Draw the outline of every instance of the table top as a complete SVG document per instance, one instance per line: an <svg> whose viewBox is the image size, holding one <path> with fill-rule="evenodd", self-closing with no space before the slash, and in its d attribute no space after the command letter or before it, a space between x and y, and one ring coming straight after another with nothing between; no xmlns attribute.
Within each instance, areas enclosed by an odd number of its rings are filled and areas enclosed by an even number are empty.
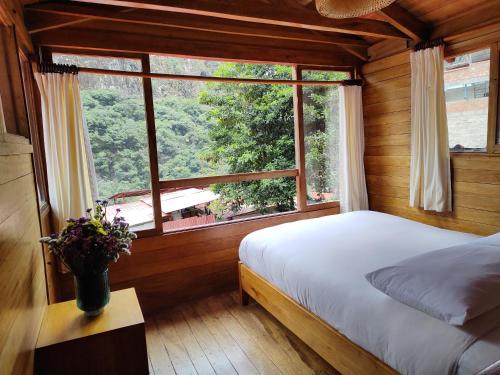
<svg viewBox="0 0 500 375"><path fill-rule="evenodd" d="M86 317L83 312L77 308L75 300L49 305L47 306L37 342L36 348L40 348L101 333L108 332L122 328L144 323L144 319L140 307L134 288L130 288L113 292L111 294L109 303L101 314L95 317Z"/></svg>

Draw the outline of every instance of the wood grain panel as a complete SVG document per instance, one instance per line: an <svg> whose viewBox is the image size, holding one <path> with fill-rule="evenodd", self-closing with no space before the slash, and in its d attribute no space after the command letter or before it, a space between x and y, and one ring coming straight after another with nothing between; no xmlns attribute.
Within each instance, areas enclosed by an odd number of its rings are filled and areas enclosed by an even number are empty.
<svg viewBox="0 0 500 375"><path fill-rule="evenodd" d="M190 299L201 297L225 290L233 290L237 288L238 275L237 268L239 245L244 236L251 232L262 228L287 222L339 213L338 208L273 216L238 223L234 223L140 239L134 242L131 257L122 257L118 263L112 265L110 271L112 290L135 286L142 307L147 314ZM74 295L72 275L63 275L62 280L61 299L70 299Z"/></svg>
<svg viewBox="0 0 500 375"><path fill-rule="evenodd" d="M286 374L309 375L313 374L338 375L339 373L296 336L275 319L260 306L253 302L248 306L239 306L236 301L238 297L235 293L226 293L183 304L154 315L146 317L146 331L151 375L168 375L193 373L202 374Z"/></svg>
<svg viewBox="0 0 500 375"><path fill-rule="evenodd" d="M495 0L471 0L449 1L423 0L401 0L397 3L422 21L429 24L434 25L448 21L453 18L461 16L466 10L478 8L494 3Z"/></svg>
<svg viewBox="0 0 500 375"><path fill-rule="evenodd" d="M452 168L453 214L440 214L409 207L410 138L411 124L410 78L408 73L410 69L409 54L405 52L378 60L364 65L362 69L366 84L363 91L365 126L365 164L367 185L371 209L404 217L440 227L485 235L500 231L500 156L477 154L452 154L451 164Z"/></svg>
<svg viewBox="0 0 500 375"><path fill-rule="evenodd" d="M31 374L33 370L33 352L44 309L47 304L43 254L41 246L38 241L40 234L36 193L30 153L24 154L15 151L14 155L1 154L0 159L0 302L0 370L1 374ZM4 150L15 149L15 147L5 147L0 139L0 148Z"/></svg>

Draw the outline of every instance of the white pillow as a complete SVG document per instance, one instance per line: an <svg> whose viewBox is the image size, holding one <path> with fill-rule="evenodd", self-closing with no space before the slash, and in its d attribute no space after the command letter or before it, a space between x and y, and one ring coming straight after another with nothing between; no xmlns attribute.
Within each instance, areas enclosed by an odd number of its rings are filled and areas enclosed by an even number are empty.
<svg viewBox="0 0 500 375"><path fill-rule="evenodd" d="M500 305L500 232L494 235L478 239L466 244L433 251L428 253L409 258L392 266L379 269L366 275L367 280L376 288L391 297L399 301L450 324L459 326L472 319Z"/></svg>

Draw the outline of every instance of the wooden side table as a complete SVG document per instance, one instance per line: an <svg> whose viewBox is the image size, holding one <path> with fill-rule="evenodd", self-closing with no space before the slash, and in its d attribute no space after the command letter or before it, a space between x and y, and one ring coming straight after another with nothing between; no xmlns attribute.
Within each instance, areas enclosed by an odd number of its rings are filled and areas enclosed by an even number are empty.
<svg viewBox="0 0 500 375"><path fill-rule="evenodd" d="M77 308L75 300L51 305L47 307L40 331L35 351L35 373L41 375L76 374L104 374L108 375L115 374L148 374L148 363L144 320L134 288L111 292L110 302L101 314L91 318L87 317Z"/></svg>

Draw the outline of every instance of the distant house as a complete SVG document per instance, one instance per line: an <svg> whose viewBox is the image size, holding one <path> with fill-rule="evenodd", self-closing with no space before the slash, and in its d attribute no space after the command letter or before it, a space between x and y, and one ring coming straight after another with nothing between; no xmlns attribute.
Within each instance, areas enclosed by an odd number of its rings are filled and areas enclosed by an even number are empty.
<svg viewBox="0 0 500 375"><path fill-rule="evenodd" d="M179 190L171 192L161 192L161 208L164 230L175 229L212 223L216 221L215 217L208 208L209 203L219 198L219 195L209 190L194 188ZM145 229L153 225L154 218L151 194L135 197L128 197L136 200L127 202L111 204L107 209L107 216L110 220L117 214L117 210L120 210L118 214L126 219L131 227Z"/></svg>

